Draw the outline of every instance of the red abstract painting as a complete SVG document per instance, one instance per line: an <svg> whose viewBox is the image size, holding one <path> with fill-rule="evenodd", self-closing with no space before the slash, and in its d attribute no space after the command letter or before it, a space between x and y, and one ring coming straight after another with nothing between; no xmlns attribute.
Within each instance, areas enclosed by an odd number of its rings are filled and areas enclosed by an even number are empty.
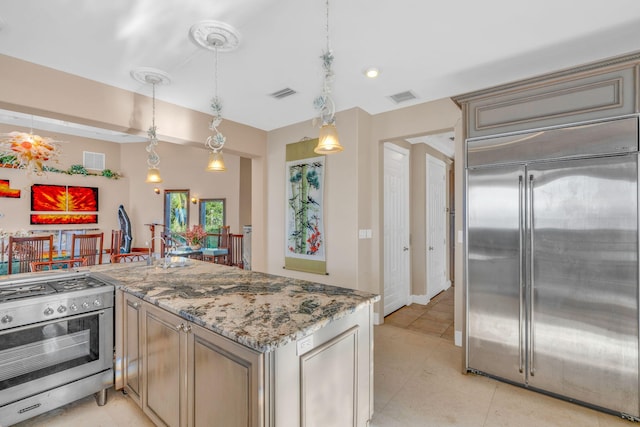
<svg viewBox="0 0 640 427"><path fill-rule="evenodd" d="M21 190L17 189L11 189L10 186L10 181L8 180L0 179L0 197L16 198L20 198L21 192Z"/></svg>
<svg viewBox="0 0 640 427"><path fill-rule="evenodd" d="M31 211L58 211L77 212L98 211L98 189L93 187L50 185L34 184L31 188Z"/></svg>
<svg viewBox="0 0 640 427"><path fill-rule="evenodd" d="M33 224L94 224L98 222L98 214L33 214L30 217L30 223Z"/></svg>

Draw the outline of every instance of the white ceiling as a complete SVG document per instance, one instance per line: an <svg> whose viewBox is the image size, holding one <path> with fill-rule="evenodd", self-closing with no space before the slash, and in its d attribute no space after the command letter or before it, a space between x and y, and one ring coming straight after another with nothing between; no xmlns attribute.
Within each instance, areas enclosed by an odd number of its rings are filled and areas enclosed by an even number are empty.
<svg viewBox="0 0 640 427"><path fill-rule="evenodd" d="M219 94L224 103L223 117L268 131L315 117L312 101L320 92L322 75L320 58L325 42L324 0L1 0L0 5L0 53L150 96L151 88L130 78L131 69L148 66L171 74L172 84L157 88L158 99L208 113L213 90L214 53L197 47L188 37L189 28L199 21L211 19L224 22L238 29L243 40L236 51L219 54ZM338 111L358 106L372 115L415 104L472 91L629 52L640 50L640 0L527 0L443 1L413 0L331 0L330 23L336 77L334 96ZM388 96L410 90L419 98L397 105ZM287 87L298 93L277 101L267 95ZM371 65L382 69L376 81L365 78L362 72Z"/></svg>
<svg viewBox="0 0 640 427"><path fill-rule="evenodd" d="M454 136L454 131L448 131L446 132L429 135L425 135L417 137L407 138L406 141L412 144L422 143L430 146L450 158L454 158L455 151Z"/></svg>

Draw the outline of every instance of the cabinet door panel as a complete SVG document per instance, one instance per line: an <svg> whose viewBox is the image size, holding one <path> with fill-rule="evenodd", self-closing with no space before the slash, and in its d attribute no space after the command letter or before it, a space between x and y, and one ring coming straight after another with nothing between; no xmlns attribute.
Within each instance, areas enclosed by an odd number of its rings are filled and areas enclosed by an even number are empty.
<svg viewBox="0 0 640 427"><path fill-rule="evenodd" d="M124 325L124 358L123 362L124 370L124 383L131 398L139 405L141 405L140 391L141 381L140 335L139 334L140 324L141 303L138 298L125 294Z"/></svg>
<svg viewBox="0 0 640 427"><path fill-rule="evenodd" d="M185 425L181 415L181 408L183 408L184 390L181 380L185 359L183 353L184 345L184 335L177 326L182 322L178 317L151 306L147 304L145 318L145 362L144 366L145 382L145 388L144 411L158 424L174 427Z"/></svg>
<svg viewBox="0 0 640 427"><path fill-rule="evenodd" d="M216 425L228 427L245 427L262 425L263 421L259 415L257 397L259 393L259 378L258 374L260 355L203 329L193 324L189 337L189 389L192 402L189 406L191 412L190 425L197 427Z"/></svg>

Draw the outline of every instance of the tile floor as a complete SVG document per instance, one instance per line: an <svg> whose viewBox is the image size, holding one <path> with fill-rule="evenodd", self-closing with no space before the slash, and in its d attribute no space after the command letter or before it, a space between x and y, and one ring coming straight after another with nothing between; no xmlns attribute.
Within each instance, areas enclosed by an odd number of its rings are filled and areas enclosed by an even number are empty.
<svg viewBox="0 0 640 427"><path fill-rule="evenodd" d="M411 305L385 318L385 324L375 327L374 412L371 427L442 427L446 426L495 427L632 427L637 425L619 418L480 376L461 374L461 348L453 345L453 291L438 295L428 306ZM118 392L109 389L108 404L99 408L92 396L16 425L22 427L113 427L144 427L153 425L129 398Z"/></svg>
<svg viewBox="0 0 640 427"><path fill-rule="evenodd" d="M448 289L435 296L427 305L413 304L404 307L385 317L384 323L390 325L411 330L429 335L443 338L453 342L454 338L454 287L449 287Z"/></svg>

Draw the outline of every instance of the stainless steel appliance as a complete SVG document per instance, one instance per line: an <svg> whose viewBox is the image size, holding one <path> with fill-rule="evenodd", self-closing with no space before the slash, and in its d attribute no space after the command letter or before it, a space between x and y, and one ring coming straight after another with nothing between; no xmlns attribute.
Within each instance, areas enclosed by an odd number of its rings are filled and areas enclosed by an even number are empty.
<svg viewBox="0 0 640 427"><path fill-rule="evenodd" d="M467 141L467 231L466 262L467 298L467 369L637 420L639 415L638 340L638 118L629 117L616 120Z"/></svg>
<svg viewBox="0 0 640 427"><path fill-rule="evenodd" d="M16 280L0 281L0 426L4 427L45 412L94 393L100 406L106 402L106 389L113 384L113 316L114 286L99 276L85 272L75 272Z"/></svg>

